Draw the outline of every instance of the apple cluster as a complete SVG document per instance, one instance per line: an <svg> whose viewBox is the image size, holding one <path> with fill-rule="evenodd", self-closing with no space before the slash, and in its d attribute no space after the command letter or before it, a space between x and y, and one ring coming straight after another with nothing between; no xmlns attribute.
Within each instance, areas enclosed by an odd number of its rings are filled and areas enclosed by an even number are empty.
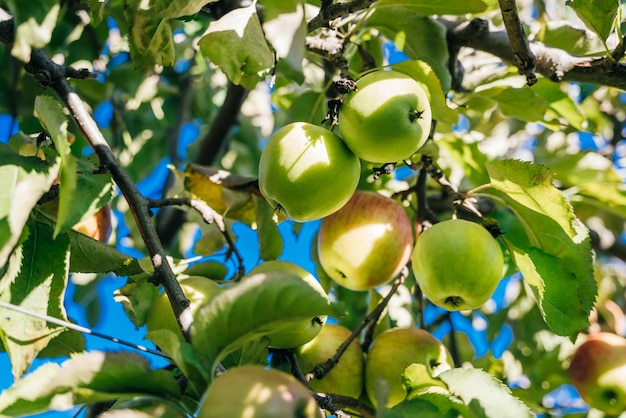
<svg viewBox="0 0 626 418"><path fill-rule="evenodd" d="M303 122L292 123L281 128L271 136L262 152L259 165L259 186L262 193L273 208L282 212L290 219L301 222L321 219L335 212L345 205L356 190L361 174L360 159L376 163L394 162L408 158L423 146L430 133L432 115L427 95L419 83L407 75L394 71L376 71L361 78L356 82L357 90L346 95L339 113L338 120L341 137L326 128Z"/></svg>

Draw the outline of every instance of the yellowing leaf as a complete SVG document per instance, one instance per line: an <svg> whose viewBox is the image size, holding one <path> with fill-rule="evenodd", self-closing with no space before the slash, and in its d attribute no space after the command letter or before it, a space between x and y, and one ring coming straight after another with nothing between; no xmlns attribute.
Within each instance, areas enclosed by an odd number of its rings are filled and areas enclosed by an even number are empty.
<svg viewBox="0 0 626 418"><path fill-rule="evenodd" d="M209 167L205 167L189 163L185 171L185 189L199 199L204 201L213 209L225 217L243 222L251 226L256 221L256 214L252 194L256 187L256 179L233 175L226 171Z"/></svg>

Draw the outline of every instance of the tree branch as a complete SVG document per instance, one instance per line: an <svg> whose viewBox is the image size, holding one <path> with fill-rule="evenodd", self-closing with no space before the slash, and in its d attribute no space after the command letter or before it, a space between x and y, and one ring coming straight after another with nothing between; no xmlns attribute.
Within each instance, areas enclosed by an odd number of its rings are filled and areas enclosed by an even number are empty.
<svg viewBox="0 0 626 418"><path fill-rule="evenodd" d="M536 60L536 71L545 77L556 82L564 82L571 81L613 87L626 90L626 64L617 62L610 57L595 58L575 56L559 49L550 47L538 42L530 42L529 47ZM514 52L506 31L491 31L487 21L479 18L459 23L441 19L438 21L447 27L449 42L459 47L468 47L489 53L509 63L515 63Z"/></svg>
<svg viewBox="0 0 626 418"><path fill-rule="evenodd" d="M500 7L504 23L513 52L513 62L518 68L520 73L526 76L528 85L531 86L537 82L535 72L536 60L529 46L517 9L515 0L499 0Z"/></svg>
<svg viewBox="0 0 626 418"><path fill-rule="evenodd" d="M147 201L138 191L133 181L116 158L94 120L89 113L84 103L78 95L74 93L67 79L68 77L81 78L90 77L90 72L85 70L79 70L56 64L42 50L33 50L31 54L31 60L25 67L26 71L33 76L38 85L44 88L50 87L62 101L70 112L72 118L83 135L94 150L99 159L101 166L107 169L128 203L151 259L155 272L165 289L184 336L190 342L189 328L193 319L192 318L188 300L185 296L167 260L165 251L151 221L151 213Z"/></svg>
<svg viewBox="0 0 626 418"><path fill-rule="evenodd" d="M307 27L309 33L322 27L328 27L329 22L342 16L348 14L361 10L369 8L376 0L353 0L348 2L332 4L332 1L323 1L318 15L313 18L308 22Z"/></svg>

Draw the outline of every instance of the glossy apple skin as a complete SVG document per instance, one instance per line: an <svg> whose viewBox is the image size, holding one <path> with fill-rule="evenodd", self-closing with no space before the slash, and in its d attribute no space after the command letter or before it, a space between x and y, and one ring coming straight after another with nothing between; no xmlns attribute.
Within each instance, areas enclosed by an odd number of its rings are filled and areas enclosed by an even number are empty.
<svg viewBox="0 0 626 418"><path fill-rule="evenodd" d="M431 378L436 376L443 371L453 368L454 364L452 357L444 345L429 333L421 329L415 328L393 328L383 332L376 337L366 356L365 371L365 389L368 396L373 405L377 406L374 390L377 378L385 380L389 386L390 391L386 406L391 407L403 401L407 396L406 390L402 382L402 376L406 368L414 363L424 365L429 375L424 377L424 381L431 381L433 386L441 386L441 383Z"/></svg>
<svg viewBox="0 0 626 418"><path fill-rule="evenodd" d="M358 90L346 95L339 113L339 127L340 133L346 144L356 155L365 160L377 163L394 162L408 158L423 146L427 139L431 129L432 115L428 98L422 87L412 78L405 74L393 71L375 71L357 80Z"/></svg>
<svg viewBox="0 0 626 418"><path fill-rule="evenodd" d="M166 329L176 333L180 341L185 341L174 314L168 298L165 292L158 295L148 313L146 320L146 329L147 333L161 329ZM215 282L205 277L199 276L190 276L179 280L181 287L190 304L193 316L201 305L210 300L223 289Z"/></svg>
<svg viewBox="0 0 626 418"><path fill-rule="evenodd" d="M230 369L215 379L204 394L197 417L202 418L267 418L286 417L323 418L322 412L306 386L289 374L273 369L266 369L260 366L247 365Z"/></svg>
<svg viewBox="0 0 626 418"><path fill-rule="evenodd" d="M310 341L317 336L326 321L326 316L319 316L303 322L288 329L268 335L270 342L269 346L275 348L293 348L304 344ZM271 260L263 263L252 269L248 275L252 275L262 273L283 272L292 274L302 279L327 299L328 296L316 278L303 268L291 262L280 260Z"/></svg>
<svg viewBox="0 0 626 418"><path fill-rule="evenodd" d="M626 411L626 339L617 335L605 332L600 332L589 336L577 349L572 359L568 370L572 382L579 392L582 398L591 406L611 416L617 416L621 413Z"/></svg>
<svg viewBox="0 0 626 418"><path fill-rule="evenodd" d="M352 290L367 290L386 283L396 276L409 260L414 241L412 225L403 207L392 199L372 191L357 191L348 202L338 211L322 220L319 231L317 244L320 263L326 273L338 284Z"/></svg>
<svg viewBox="0 0 626 418"><path fill-rule="evenodd" d="M416 280L422 291L432 303L450 311L480 308L491 297L502 277L504 260L502 251L498 243L485 228L478 224L464 220L447 220L436 224L421 233L412 254L412 266Z"/></svg>
<svg viewBox="0 0 626 418"><path fill-rule="evenodd" d="M260 191L273 208L283 211L292 220L301 222L320 219L336 211L346 203L356 189L360 176L360 161L345 145L339 137L327 129L307 123L297 122L288 125L278 130L271 136L262 152L259 165L259 183Z"/></svg>
<svg viewBox="0 0 626 418"><path fill-rule="evenodd" d="M309 386L318 393L333 393L358 399L362 391L364 379L364 361L363 352L357 338L352 341L335 366L321 379L314 379L309 382ZM296 349L295 353L303 373L309 373L317 366L334 356L340 345L351 335L351 331L346 327L336 324L326 324L312 341Z"/></svg>

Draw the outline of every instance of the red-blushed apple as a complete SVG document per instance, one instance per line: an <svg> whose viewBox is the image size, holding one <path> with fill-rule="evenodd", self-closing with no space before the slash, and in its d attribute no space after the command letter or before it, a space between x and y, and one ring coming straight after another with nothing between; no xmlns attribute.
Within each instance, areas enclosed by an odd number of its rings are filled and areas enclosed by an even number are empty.
<svg viewBox="0 0 626 418"><path fill-rule="evenodd" d="M402 206L393 199L372 191L357 191L348 202L338 211L322 220L319 231L317 244L320 263L326 273L338 284L352 290L367 290L386 283L396 276L409 260L414 241L412 224Z"/></svg>
<svg viewBox="0 0 626 418"><path fill-rule="evenodd" d="M453 359L444 345L429 333L421 329L415 328L392 328L381 333L374 340L366 356L365 369L365 389L368 396L373 405L377 406L375 388L377 380L383 380L389 386L389 394L386 406L391 407L405 400L409 394L403 383L403 375L408 366L415 364L424 366L419 368L424 372L424 377L419 379L423 390L427 390L430 386L440 388L446 385L435 377L440 373L454 367Z"/></svg>
<svg viewBox="0 0 626 418"><path fill-rule="evenodd" d="M340 138L328 129L308 123L298 122L287 125L278 130L271 136L262 152L259 164L259 183L260 191L273 208L282 211L292 220L303 222L322 218L336 211L346 203L356 189L360 176L360 161L346 146Z"/></svg>
<svg viewBox="0 0 626 418"><path fill-rule="evenodd" d="M626 339L620 336L606 332L592 334L576 349L568 369L571 380L583 399L591 406L611 416L617 416L626 411Z"/></svg>
<svg viewBox="0 0 626 418"><path fill-rule="evenodd" d="M375 71L364 76L355 82L359 90L346 94L338 118L340 133L348 147L358 156L364 160L379 163L392 162L407 159L424 145L430 133L432 118L431 108L426 94L421 85L408 75L394 71Z"/></svg>
<svg viewBox="0 0 626 418"><path fill-rule="evenodd" d="M326 315L312 318L290 328L267 335L270 342L269 346L275 348L293 348L311 341L320 331L326 320ZM260 273L284 272L292 274L300 278L326 298L328 298L328 296L316 278L303 268L291 262L280 260L271 260L263 263L252 269L248 275L249 276Z"/></svg>
<svg viewBox="0 0 626 418"><path fill-rule="evenodd" d="M275 369L267 369L260 366L247 365L230 369L218 377L210 384L201 401L197 418L274 418L281 417L320 418L324 416L308 388L302 383L289 374Z"/></svg>
<svg viewBox="0 0 626 418"><path fill-rule="evenodd" d="M416 280L425 296L434 304L448 310L462 310L479 308L491 297L502 277L504 260L501 248L497 241L486 228L474 222L453 219L440 222L422 232L416 242L412 257L412 266Z"/></svg>
<svg viewBox="0 0 626 418"><path fill-rule="evenodd" d="M352 341L337 363L323 378L309 380L309 386L318 393L333 393L358 399L363 389L364 363L363 351L357 338ZM334 356L340 345L351 335L351 331L342 325L334 324L326 324L314 339L294 351L303 372L307 373L312 371L317 366Z"/></svg>

